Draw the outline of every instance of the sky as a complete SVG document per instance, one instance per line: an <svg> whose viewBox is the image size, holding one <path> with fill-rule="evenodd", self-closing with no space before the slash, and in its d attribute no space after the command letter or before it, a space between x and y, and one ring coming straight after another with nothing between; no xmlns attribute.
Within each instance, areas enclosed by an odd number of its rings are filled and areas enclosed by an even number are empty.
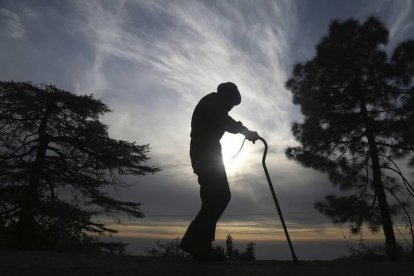
<svg viewBox="0 0 414 276"><path fill-rule="evenodd" d="M112 111L101 119L109 126L109 133L113 138L151 145L150 163L159 166L163 171L150 176L125 178L125 182L134 185L126 190L110 191L115 198L143 202L144 219L122 219L123 226L115 226L120 232L112 238L130 242L129 250L133 254L144 254L144 247L155 247L155 240L167 240L180 237L200 207L199 188L196 177L192 171L189 155L190 129L191 116L196 104L204 95L215 91L218 83L230 81L236 83L242 95L242 103L230 112L231 116L266 139L269 145L267 165L299 259L329 259L344 255L349 241L358 242L359 236L350 236L346 226L335 226L313 208L314 202L323 199L326 194L338 193L325 176L285 158L284 152L287 147L297 145L290 131L291 124L302 119L299 107L292 104L291 93L283 86L291 73L294 64L308 60L315 55L315 46L327 32L329 23L334 19L344 20L352 17L363 22L370 15L378 16L391 32L386 50L390 51L401 42L414 37L414 0L355 0L351 1L329 0L247 0L231 1L119 0L115 1L91 0L34 1L26 0L0 0L0 79L52 84L62 89L78 94L93 94L109 106ZM223 154L233 198L218 225L216 243L224 246L223 239L230 233L241 250L247 242L256 242L256 254L259 259L289 259L290 255L261 164L263 144L247 142L235 160L230 160L238 151L243 141L243 135L225 134L222 139ZM382 234L371 235L366 228L363 235L366 241L383 240ZM404 242L403 237L396 231L399 241Z"/></svg>

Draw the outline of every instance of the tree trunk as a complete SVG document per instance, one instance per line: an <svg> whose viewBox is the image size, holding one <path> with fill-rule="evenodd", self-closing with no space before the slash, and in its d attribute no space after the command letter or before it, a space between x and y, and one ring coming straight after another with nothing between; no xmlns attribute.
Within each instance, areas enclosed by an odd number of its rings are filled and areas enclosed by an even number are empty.
<svg viewBox="0 0 414 276"><path fill-rule="evenodd" d="M46 111L44 116L41 121L38 129L39 143L35 159L30 170L28 190L24 200L21 213L19 219L19 223L16 235L17 240L15 241L21 248L28 249L35 249L39 247L39 240L36 236L38 230L35 219L36 213L36 209L39 205L39 185L41 170L46 156L47 146L49 142L47 136L46 129L48 117L50 116L51 111L49 107Z"/></svg>
<svg viewBox="0 0 414 276"><path fill-rule="evenodd" d="M365 100L362 96L361 103L361 111L364 118L365 123L366 127L366 136L368 141L372 167L373 177L373 182L375 193L377 197L383 226L383 229L386 241L386 249L387 255L390 260L398 260L398 250L394 232L393 227L391 216L384 189L381 177L381 172L378 154L378 151L375 139L375 135L374 124L373 120L368 115Z"/></svg>

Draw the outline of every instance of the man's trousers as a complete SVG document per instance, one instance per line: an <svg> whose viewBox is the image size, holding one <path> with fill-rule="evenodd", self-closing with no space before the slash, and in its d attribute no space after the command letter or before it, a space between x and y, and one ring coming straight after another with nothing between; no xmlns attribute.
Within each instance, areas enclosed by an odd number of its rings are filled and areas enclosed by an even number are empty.
<svg viewBox="0 0 414 276"><path fill-rule="evenodd" d="M225 169L221 155L214 157L214 163L204 164L201 168L193 163L194 172L198 175L198 181L200 186L201 208L195 219L190 224L181 242L180 247L186 251L195 254L202 254L211 250L212 241L214 241L217 222L227 206L230 200L231 196Z"/></svg>

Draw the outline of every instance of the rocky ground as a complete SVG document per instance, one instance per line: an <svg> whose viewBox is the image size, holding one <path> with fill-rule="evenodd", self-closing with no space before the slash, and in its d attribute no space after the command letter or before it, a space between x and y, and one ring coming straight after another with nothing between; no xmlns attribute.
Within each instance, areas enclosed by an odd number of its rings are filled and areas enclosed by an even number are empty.
<svg viewBox="0 0 414 276"><path fill-rule="evenodd" d="M189 275L216 276L224 276L229 275L233 276L256 275L264 276L269 275L298 276L296 275L317 276L332 275L336 276L349 275L353 276L366 275L385 276L412 275L414 268L414 262L404 261L395 262L377 261L322 261L302 262L298 265L283 261L259 261L245 262L227 261L215 263L198 263L188 260L169 260L135 256L121 257L115 257L64 253L8 251L0 251L0 275L51 275L55 276L76 275L160 275L164 276L175 275L184 276Z"/></svg>

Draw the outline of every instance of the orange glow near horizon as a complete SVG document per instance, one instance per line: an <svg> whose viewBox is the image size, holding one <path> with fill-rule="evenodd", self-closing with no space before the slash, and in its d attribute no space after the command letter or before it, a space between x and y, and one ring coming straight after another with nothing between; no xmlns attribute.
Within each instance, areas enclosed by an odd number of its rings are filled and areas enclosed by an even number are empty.
<svg viewBox="0 0 414 276"><path fill-rule="evenodd" d="M229 233L236 241L253 242L272 242L283 241L286 239L283 229L279 224L269 228L269 225L251 224L244 222L232 222L230 223L220 223L217 225L216 240L223 241ZM342 228L331 224L323 224L313 227L298 224L289 228L289 233L292 240L301 241L323 241L346 240L351 238L355 239L359 239L359 235L350 235L349 231L346 227ZM170 225L166 224L150 225L125 225L125 227L120 226L110 225L120 231L114 236L119 237L134 238L170 239L174 239L182 237L187 227L187 224L177 225ZM364 229L362 238L366 241L381 241L385 238L381 230L379 233L371 233L368 229ZM398 227L404 227L402 225Z"/></svg>

